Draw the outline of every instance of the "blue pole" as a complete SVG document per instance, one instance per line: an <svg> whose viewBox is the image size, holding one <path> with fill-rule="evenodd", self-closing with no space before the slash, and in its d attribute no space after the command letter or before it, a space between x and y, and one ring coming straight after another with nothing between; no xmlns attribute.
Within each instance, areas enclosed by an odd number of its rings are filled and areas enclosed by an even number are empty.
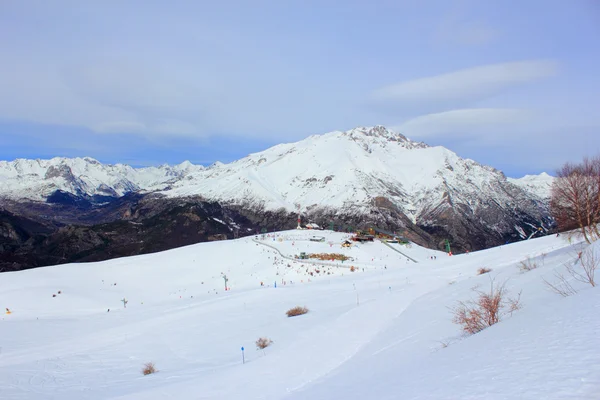
<svg viewBox="0 0 600 400"><path fill-rule="evenodd" d="M243 364L245 364L244 348L245 347L241 347L242 354Z"/></svg>

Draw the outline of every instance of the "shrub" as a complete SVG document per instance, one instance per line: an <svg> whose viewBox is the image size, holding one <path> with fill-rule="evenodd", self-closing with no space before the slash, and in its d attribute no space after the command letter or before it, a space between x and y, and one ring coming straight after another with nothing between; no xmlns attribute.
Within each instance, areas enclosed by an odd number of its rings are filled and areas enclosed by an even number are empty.
<svg viewBox="0 0 600 400"><path fill-rule="evenodd" d="M293 308L292 308L287 311L286 314L289 317L297 316L302 315L308 313L309 310L305 307L302 307L298 306Z"/></svg>
<svg viewBox="0 0 600 400"><path fill-rule="evenodd" d="M356 268L353 266L351 266L350 269L351 272L355 272Z"/></svg>
<svg viewBox="0 0 600 400"><path fill-rule="evenodd" d="M592 249L588 249L578 254L578 259L572 264L567 264L567 272L576 280L585 284L589 284L593 287L596 287L595 274L596 270L600 267L600 260Z"/></svg>
<svg viewBox="0 0 600 400"><path fill-rule="evenodd" d="M525 272L530 271L537 268L538 266L531 258L527 258L527 259L520 262L519 264L519 268L521 272Z"/></svg>
<svg viewBox="0 0 600 400"><path fill-rule="evenodd" d="M543 278L542 278L547 287L554 292L564 297L567 297L572 295L577 294L577 290L573 287L567 278L562 274L555 272L555 276L556 280L555 282L551 282Z"/></svg>
<svg viewBox="0 0 600 400"><path fill-rule="evenodd" d="M257 349L263 350L267 347L271 345L274 342L270 339L265 337L262 337L256 340L256 345Z"/></svg>
<svg viewBox="0 0 600 400"><path fill-rule="evenodd" d="M565 265L566 273L570 276L570 279L562 274L557 272L555 273L556 283L551 282L543 279L544 283L553 291L561 296L566 297L577 293L577 289L574 288L570 281L577 281L595 287L597 283L595 279L595 273L600 267L600 260L591 248L586 250L586 251L578 253L578 255L574 262Z"/></svg>
<svg viewBox="0 0 600 400"><path fill-rule="evenodd" d="M143 375L147 375L156 373L157 371L153 362L149 362L143 365L145 366L142 369L142 371Z"/></svg>
<svg viewBox="0 0 600 400"><path fill-rule="evenodd" d="M451 309L454 316L453 322L462 326L464 331L469 334L473 334L497 323L506 315L521 308L520 299L521 292L516 299L512 299L508 298L505 284L494 286L494 279L491 280L489 293L474 289L478 299L465 302L459 302L457 306Z"/></svg>
<svg viewBox="0 0 600 400"><path fill-rule="evenodd" d="M478 269L477 272L478 275L482 275L488 273L492 271L492 269L483 267L482 267Z"/></svg>

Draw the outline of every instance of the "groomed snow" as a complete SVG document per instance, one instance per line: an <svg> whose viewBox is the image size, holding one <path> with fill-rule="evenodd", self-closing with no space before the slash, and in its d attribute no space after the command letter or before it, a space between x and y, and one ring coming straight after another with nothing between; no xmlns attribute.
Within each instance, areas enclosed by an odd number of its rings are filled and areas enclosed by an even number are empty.
<svg viewBox="0 0 600 400"><path fill-rule="evenodd" d="M73 264L0 274L0 306L13 312L0 316L0 399L15 399L371 399L598 399L600 388L600 351L596 343L600 326L600 290L579 284L579 293L565 299L547 289L541 278L550 279L586 247L580 243L571 244L562 236L541 238L453 257L413 245L366 243L348 249L339 246L348 235L326 231L287 231L268 235L195 245L154 254L86 264ZM522 291L523 308L489 329L468 337L453 323L449 307L473 297L472 287L488 288L491 277L506 284L512 295ZM314 265L292 259L300 253L344 253L354 259L343 263L327 261ZM284 311L297 305L309 307L309 314L288 319ZM518 263L530 257L540 267L527 273L519 272ZM263 352L255 349L254 342L263 336L275 342ZM153 361L159 372L148 376L141 375L142 364ZM477 276L478 267L493 268L490 274ZM308 241L314 235L325 236L325 242ZM227 276L230 289L225 292L223 274ZM591 248L600 255L600 245ZM242 365L242 345L246 362ZM126 310L121 300L128 299Z"/></svg>

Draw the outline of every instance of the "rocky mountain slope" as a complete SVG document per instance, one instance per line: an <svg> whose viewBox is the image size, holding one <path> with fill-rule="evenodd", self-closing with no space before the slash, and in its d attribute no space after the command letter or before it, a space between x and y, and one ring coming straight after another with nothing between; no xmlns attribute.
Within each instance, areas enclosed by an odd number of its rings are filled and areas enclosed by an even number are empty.
<svg viewBox="0 0 600 400"><path fill-rule="evenodd" d="M215 203L248 219L256 228L261 220L276 229L293 228L298 210L304 220L339 229L363 228L373 226L399 233L422 245L441 249L448 238L455 250L475 250L522 239L540 227L544 232L553 226L548 211L547 189L550 176L528 177L521 180L508 179L498 170L458 156L450 150L413 141L382 126L310 136L300 142L278 145L227 164L217 162L209 167L195 166L188 162L177 165L135 169L125 165L104 165L90 158L39 160L18 160L0 163L0 205L11 212L37 220L42 216L47 220L68 224L91 225L129 219L132 213L127 196L151 196L153 206L163 211L177 203L177 199Z"/></svg>
<svg viewBox="0 0 600 400"><path fill-rule="evenodd" d="M206 202L199 199L187 199L183 201L176 199L165 199L149 196L127 196L127 199L97 207L94 211L100 211L99 215L109 215L125 207L129 212L122 218L114 218L109 222L103 222L90 225L78 224L65 225L54 220L41 220L34 215L30 217L16 215L9 211L0 209L0 272L19 270L71 262L96 261L119 257L155 252L205 241L229 239L258 232L260 226L265 226L272 230L276 227L265 220L253 221L232 209L222 207L217 203ZM67 218L76 211L69 208L66 214L57 213L57 218ZM89 212L79 208L83 221L89 216Z"/></svg>

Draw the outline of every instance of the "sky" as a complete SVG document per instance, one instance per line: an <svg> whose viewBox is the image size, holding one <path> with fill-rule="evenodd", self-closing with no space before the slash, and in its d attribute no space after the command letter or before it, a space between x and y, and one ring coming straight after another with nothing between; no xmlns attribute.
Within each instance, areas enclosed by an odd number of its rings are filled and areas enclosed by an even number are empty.
<svg viewBox="0 0 600 400"><path fill-rule="evenodd" d="M593 0L525 0L518 2L469 0L377 1L276 1L134 1L0 0L0 159L91 156L105 163L126 163L136 166L175 164L188 160L197 164L229 162L277 144L298 141L311 135L363 126L384 125L412 139L446 147L458 154L497 168L514 177L555 171L562 163L600 154L600 2Z"/></svg>

